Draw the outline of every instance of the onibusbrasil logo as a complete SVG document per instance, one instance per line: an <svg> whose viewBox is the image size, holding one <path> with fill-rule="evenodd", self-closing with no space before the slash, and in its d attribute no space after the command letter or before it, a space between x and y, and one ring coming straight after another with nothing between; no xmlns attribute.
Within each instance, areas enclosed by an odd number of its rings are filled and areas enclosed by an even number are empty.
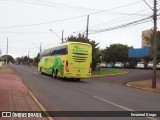
<svg viewBox="0 0 160 120"><path fill-rule="evenodd" d="M26 112L22 111L24 112L20 112L14 111L16 112L3 112L1 113L1 117L9 118L10 117L21 117L19 118L28 117L43 117L43 113L41 112Z"/></svg>

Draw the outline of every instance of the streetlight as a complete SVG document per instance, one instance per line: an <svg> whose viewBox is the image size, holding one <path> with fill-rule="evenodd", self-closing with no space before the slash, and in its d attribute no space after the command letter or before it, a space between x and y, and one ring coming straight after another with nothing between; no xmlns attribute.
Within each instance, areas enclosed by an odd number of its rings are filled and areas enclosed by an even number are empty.
<svg viewBox="0 0 160 120"><path fill-rule="evenodd" d="M42 47L41 49L42 45L42 41L40 44L40 47L37 46L33 43L32 43L36 48L40 50L41 53L41 51Z"/></svg>
<svg viewBox="0 0 160 120"><path fill-rule="evenodd" d="M54 33L54 34L58 39L62 40L62 44L63 42L64 44L63 39L64 30L62 30L62 38L60 38L53 30L49 30L53 33Z"/></svg>

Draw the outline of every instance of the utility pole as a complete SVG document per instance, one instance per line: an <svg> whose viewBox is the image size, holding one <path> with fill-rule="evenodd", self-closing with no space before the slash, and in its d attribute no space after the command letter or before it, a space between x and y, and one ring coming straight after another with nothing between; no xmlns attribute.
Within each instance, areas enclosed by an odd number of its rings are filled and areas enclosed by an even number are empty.
<svg viewBox="0 0 160 120"><path fill-rule="evenodd" d="M61 38L52 30L50 30L51 32L55 34L58 39L62 40L62 44L63 42L64 44L63 39L64 30L62 30L62 38Z"/></svg>
<svg viewBox="0 0 160 120"><path fill-rule="evenodd" d="M89 14L87 17L87 23L86 34L86 38L88 41L88 34L89 22Z"/></svg>
<svg viewBox="0 0 160 120"><path fill-rule="evenodd" d="M8 36L7 38L7 44L6 57L6 64L8 64Z"/></svg>
<svg viewBox="0 0 160 120"><path fill-rule="evenodd" d="M64 43L63 38L64 30L62 30L62 45Z"/></svg>
<svg viewBox="0 0 160 120"><path fill-rule="evenodd" d="M154 24L154 40L153 55L153 66L152 81L152 88L156 88L156 70L157 56L157 6L156 8L157 4L157 2L158 1L154 0L154 12L153 16Z"/></svg>
<svg viewBox="0 0 160 120"><path fill-rule="evenodd" d="M42 49L42 41L40 44L40 53Z"/></svg>
<svg viewBox="0 0 160 120"><path fill-rule="evenodd" d="M28 59L29 57L30 49L29 48L28 55Z"/></svg>

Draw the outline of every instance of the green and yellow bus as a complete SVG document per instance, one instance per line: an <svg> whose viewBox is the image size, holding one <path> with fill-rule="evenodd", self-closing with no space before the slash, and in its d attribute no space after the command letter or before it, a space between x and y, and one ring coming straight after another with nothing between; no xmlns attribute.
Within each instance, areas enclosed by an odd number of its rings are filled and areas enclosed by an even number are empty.
<svg viewBox="0 0 160 120"><path fill-rule="evenodd" d="M43 73L52 75L55 78L61 77L62 78L74 78L75 80L79 80L82 78L89 78L91 77L92 59L92 47L90 44L78 42L69 42L67 43L66 43L56 47L52 47L44 50L40 53L40 61L38 64L38 69L43 75Z"/></svg>

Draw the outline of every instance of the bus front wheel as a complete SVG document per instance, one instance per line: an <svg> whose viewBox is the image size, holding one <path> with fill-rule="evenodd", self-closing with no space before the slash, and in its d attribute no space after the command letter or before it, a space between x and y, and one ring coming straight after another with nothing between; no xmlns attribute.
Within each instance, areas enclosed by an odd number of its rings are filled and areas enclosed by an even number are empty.
<svg viewBox="0 0 160 120"><path fill-rule="evenodd" d="M41 75L45 74L42 72L42 68L41 66L40 71Z"/></svg>

